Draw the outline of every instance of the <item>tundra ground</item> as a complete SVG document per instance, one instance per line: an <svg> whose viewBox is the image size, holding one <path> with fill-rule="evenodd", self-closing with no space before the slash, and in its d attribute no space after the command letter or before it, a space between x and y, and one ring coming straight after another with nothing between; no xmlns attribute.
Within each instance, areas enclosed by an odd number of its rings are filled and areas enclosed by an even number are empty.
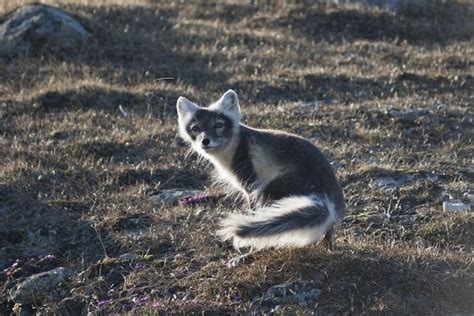
<svg viewBox="0 0 474 316"><path fill-rule="evenodd" d="M32 274L60 266L71 268L76 277L31 307L44 313L112 312L132 314L170 312L265 312L258 300L271 286L302 280L311 282L322 294L314 301L279 306L281 313L364 314L375 312L398 314L474 314L474 280L473 276L474 214L443 212L442 202L452 198L469 203L466 194L473 193L474 13L472 4L452 2L397 13L359 6L282 2L254 5L241 2L123 1L70 1L50 2L75 15L94 36L75 54L43 53L0 60L0 268L7 269L0 276L0 314L8 314L13 307L8 290ZM215 236L218 219L228 212L243 210L247 206L226 195L226 190L213 186L208 176L209 167L197 161L177 138L176 97L183 95L205 106L231 87L239 94L244 122L251 126L287 130L312 140L333 162L345 193L348 214L337 230L336 249L332 254L317 245L299 249L260 251L249 263L231 270L224 263L238 253ZM195 207L158 206L149 201L150 193L172 188L199 189L217 198ZM19 3L0 4L0 21ZM8 269L18 258L17 269Z"/></svg>

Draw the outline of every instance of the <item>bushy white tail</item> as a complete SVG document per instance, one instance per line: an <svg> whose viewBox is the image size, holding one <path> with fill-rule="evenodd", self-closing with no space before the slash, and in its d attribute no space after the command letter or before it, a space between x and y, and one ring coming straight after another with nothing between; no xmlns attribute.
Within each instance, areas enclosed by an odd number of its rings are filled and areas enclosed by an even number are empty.
<svg viewBox="0 0 474 316"><path fill-rule="evenodd" d="M224 240L232 240L235 248L250 247L256 250L271 247L281 248L282 247L292 246L301 247L319 240L335 224L336 216L334 205L326 196L314 195L306 196L295 196L282 199L269 206L257 210L255 215L231 214L221 221L221 228L218 233Z"/></svg>

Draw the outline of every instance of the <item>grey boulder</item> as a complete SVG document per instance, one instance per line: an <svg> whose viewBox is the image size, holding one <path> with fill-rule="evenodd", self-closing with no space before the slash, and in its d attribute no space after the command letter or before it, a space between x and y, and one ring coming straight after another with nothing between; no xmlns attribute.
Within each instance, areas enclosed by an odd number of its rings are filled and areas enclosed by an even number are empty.
<svg viewBox="0 0 474 316"><path fill-rule="evenodd" d="M90 37L90 33L76 20L66 13L56 8L47 5L37 4L33 4L20 7L8 15L5 20L0 26L0 56L34 53L45 50L48 51L68 51L73 50L80 46Z"/></svg>
<svg viewBox="0 0 474 316"><path fill-rule="evenodd" d="M10 291L10 299L16 303L23 304L29 304L43 299L50 296L59 285L68 279L70 279L73 275L72 271L64 267L60 267L52 270L32 275L12 289Z"/></svg>

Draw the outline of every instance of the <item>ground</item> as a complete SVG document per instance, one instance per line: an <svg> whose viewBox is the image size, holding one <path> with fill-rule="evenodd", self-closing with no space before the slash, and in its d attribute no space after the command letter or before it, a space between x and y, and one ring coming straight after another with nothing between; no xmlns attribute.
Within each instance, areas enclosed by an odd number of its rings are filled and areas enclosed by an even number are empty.
<svg viewBox="0 0 474 316"><path fill-rule="evenodd" d="M396 12L367 7L270 1L257 4L234 2L132 1L99 2L61 1L60 7L76 16L93 35L87 44L74 53L57 51L8 58L0 61L0 157L0 269L0 314L8 314L14 307L8 291L32 274L66 266L75 277L25 308L47 313L140 313L267 312L258 300L271 286L305 280L321 291L317 299L299 304L283 304L276 309L281 313L352 314L474 314L474 280L473 275L474 219L473 212L444 213L443 202L455 198L469 204L467 195L473 191L474 14L472 4L452 2ZM246 206L210 182L208 166L190 154L177 136L176 98L182 95L205 106L231 87L239 94L244 122L255 127L281 129L302 135L316 144L332 162L345 193L347 216L337 229L336 248L332 253L317 244L300 249L264 250L242 266L228 269L225 262L239 254L215 236L218 220L227 212L245 210ZM196 207L162 206L151 203L150 194L173 188L200 190L215 198ZM0 5L0 21L22 1Z"/></svg>

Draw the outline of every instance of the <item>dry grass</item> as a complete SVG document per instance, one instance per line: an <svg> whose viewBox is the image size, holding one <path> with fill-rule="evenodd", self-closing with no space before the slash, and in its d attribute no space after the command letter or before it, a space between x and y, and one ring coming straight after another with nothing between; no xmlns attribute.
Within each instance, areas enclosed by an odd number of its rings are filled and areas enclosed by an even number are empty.
<svg viewBox="0 0 474 316"><path fill-rule="evenodd" d="M326 4L302 5L289 1L257 6L235 2L212 4L207 2L99 1L49 1L76 15L93 34L92 40L75 55L46 53L0 60L0 158L0 267L5 267L19 257L23 270L9 277L1 275L0 314L9 313L13 304L6 300L8 288L42 267L33 269L24 259L31 253L57 255L57 265L69 265L78 275L64 291L35 307L42 312L76 313L82 306L96 313L98 300L111 300L100 309L110 312L247 312L253 299L262 295L270 286L299 279L315 281L322 293L318 301L309 306L284 306L282 313L356 314L377 312L399 314L470 314L474 313L472 256L474 217L470 214L445 214L441 204L448 194L460 199L473 188L472 154L474 77L473 8L467 3L450 2L418 12L389 13L383 10ZM349 215L338 230L337 251L328 254L317 246L259 253L250 264L230 271L223 263L237 254L214 236L217 219L237 206L228 197L198 208L157 207L146 198L150 192L168 188L198 188L217 195L223 191L210 186L206 169L193 158L183 159L186 150L176 138L175 100L182 94L205 105L230 87L240 95L245 122L252 126L278 128L298 133L314 141L338 166L338 176L344 186ZM414 176L413 181L392 194L374 187L374 179L384 176ZM117 258L128 251L139 254L139 263ZM19 3L0 4L0 19ZM132 114L125 118L118 109L121 104ZM423 111L411 119L409 111Z"/></svg>

